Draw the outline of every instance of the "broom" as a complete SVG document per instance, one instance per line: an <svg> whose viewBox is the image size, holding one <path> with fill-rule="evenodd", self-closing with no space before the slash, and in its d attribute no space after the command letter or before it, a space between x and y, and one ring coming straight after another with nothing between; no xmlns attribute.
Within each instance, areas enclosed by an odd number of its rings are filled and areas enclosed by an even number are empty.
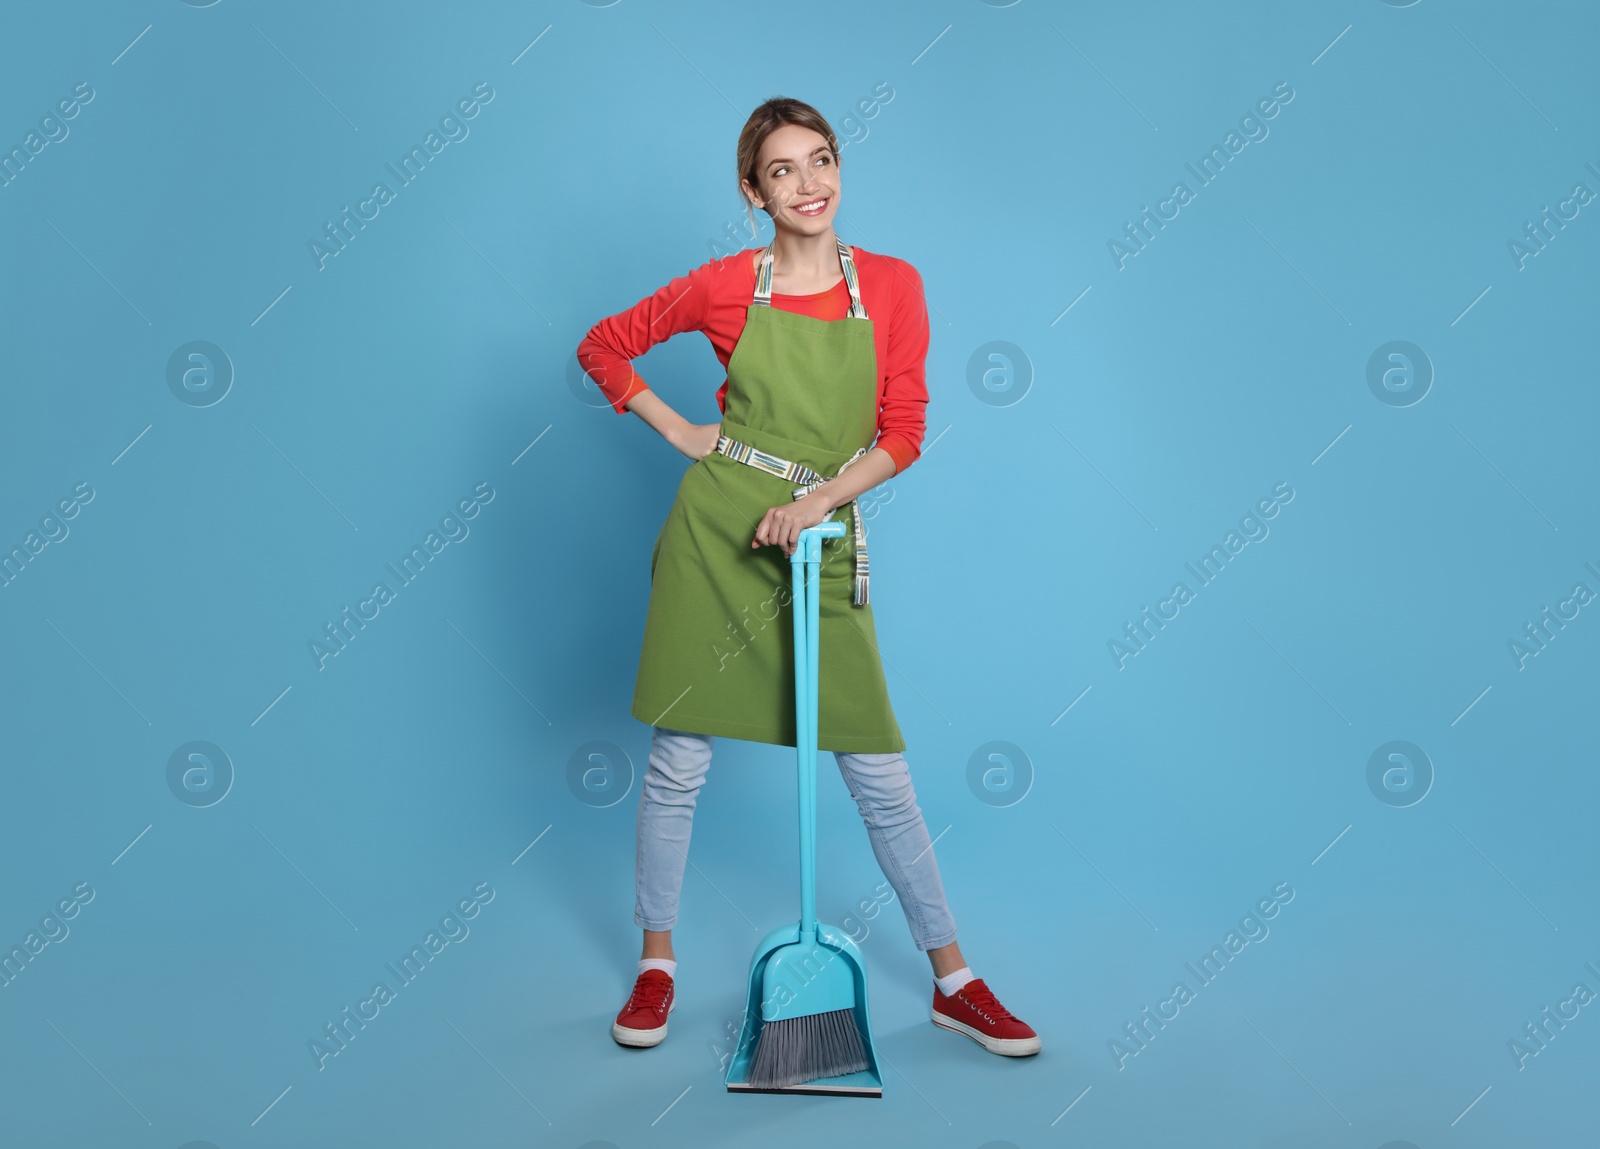
<svg viewBox="0 0 1600 1149"><path fill-rule="evenodd" d="M819 572L822 537L842 537L845 524L830 521L802 530L791 560L795 646L799 827L802 906L798 942L774 949L763 971L762 1018L751 1065L749 1087L759 1089L777 1089L869 1069L870 1065L856 1017L856 972L851 961L839 961L833 948L819 943L815 909L816 748L818 720Z"/></svg>

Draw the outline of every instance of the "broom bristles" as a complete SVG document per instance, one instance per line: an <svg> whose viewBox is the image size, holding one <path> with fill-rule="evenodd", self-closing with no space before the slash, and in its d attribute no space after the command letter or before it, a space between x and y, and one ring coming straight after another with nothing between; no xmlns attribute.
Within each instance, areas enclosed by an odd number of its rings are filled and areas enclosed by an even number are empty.
<svg viewBox="0 0 1600 1149"><path fill-rule="evenodd" d="M758 1037L748 1084L757 1088L782 1088L821 1078L838 1076L868 1069L869 1065L853 1011L847 1008L764 1023Z"/></svg>

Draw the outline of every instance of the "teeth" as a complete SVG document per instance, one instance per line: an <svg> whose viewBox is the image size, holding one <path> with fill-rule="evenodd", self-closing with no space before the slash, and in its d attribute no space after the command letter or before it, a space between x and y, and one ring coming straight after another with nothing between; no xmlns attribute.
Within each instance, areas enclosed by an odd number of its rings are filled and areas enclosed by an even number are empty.
<svg viewBox="0 0 1600 1149"><path fill-rule="evenodd" d="M826 200L820 200L811 205L804 207L797 207L796 210L806 214L817 214L826 207Z"/></svg>

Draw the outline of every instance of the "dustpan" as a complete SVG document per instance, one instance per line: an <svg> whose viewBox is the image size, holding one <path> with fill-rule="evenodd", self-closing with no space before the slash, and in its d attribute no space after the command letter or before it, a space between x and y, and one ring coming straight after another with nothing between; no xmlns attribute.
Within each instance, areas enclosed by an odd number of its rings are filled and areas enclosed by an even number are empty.
<svg viewBox="0 0 1600 1149"><path fill-rule="evenodd" d="M801 530L791 561L795 634L798 792L801 893L800 921L771 930L760 942L750 963L743 1027L725 1078L727 1091L882 1097L882 1081L871 1037L864 960L856 943L838 927L815 921L815 852L819 602L818 585L822 538L843 536L845 523L829 521ZM763 1026L767 1021L851 1008L868 1066L860 1071L772 1088L751 1084L751 1070Z"/></svg>

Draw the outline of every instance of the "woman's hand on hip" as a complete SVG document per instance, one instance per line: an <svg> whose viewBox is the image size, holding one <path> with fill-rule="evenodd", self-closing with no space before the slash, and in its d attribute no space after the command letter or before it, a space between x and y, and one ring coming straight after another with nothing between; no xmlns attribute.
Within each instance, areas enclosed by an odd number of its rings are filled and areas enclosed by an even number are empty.
<svg viewBox="0 0 1600 1149"><path fill-rule="evenodd" d="M819 492L815 490L797 500L769 509L757 527L752 548L762 545L779 545L786 556L792 556L798 544L800 530L820 524L833 510Z"/></svg>
<svg viewBox="0 0 1600 1149"><path fill-rule="evenodd" d="M702 425L685 424L672 441L672 445L687 457L696 461L714 452L721 433L721 422Z"/></svg>

